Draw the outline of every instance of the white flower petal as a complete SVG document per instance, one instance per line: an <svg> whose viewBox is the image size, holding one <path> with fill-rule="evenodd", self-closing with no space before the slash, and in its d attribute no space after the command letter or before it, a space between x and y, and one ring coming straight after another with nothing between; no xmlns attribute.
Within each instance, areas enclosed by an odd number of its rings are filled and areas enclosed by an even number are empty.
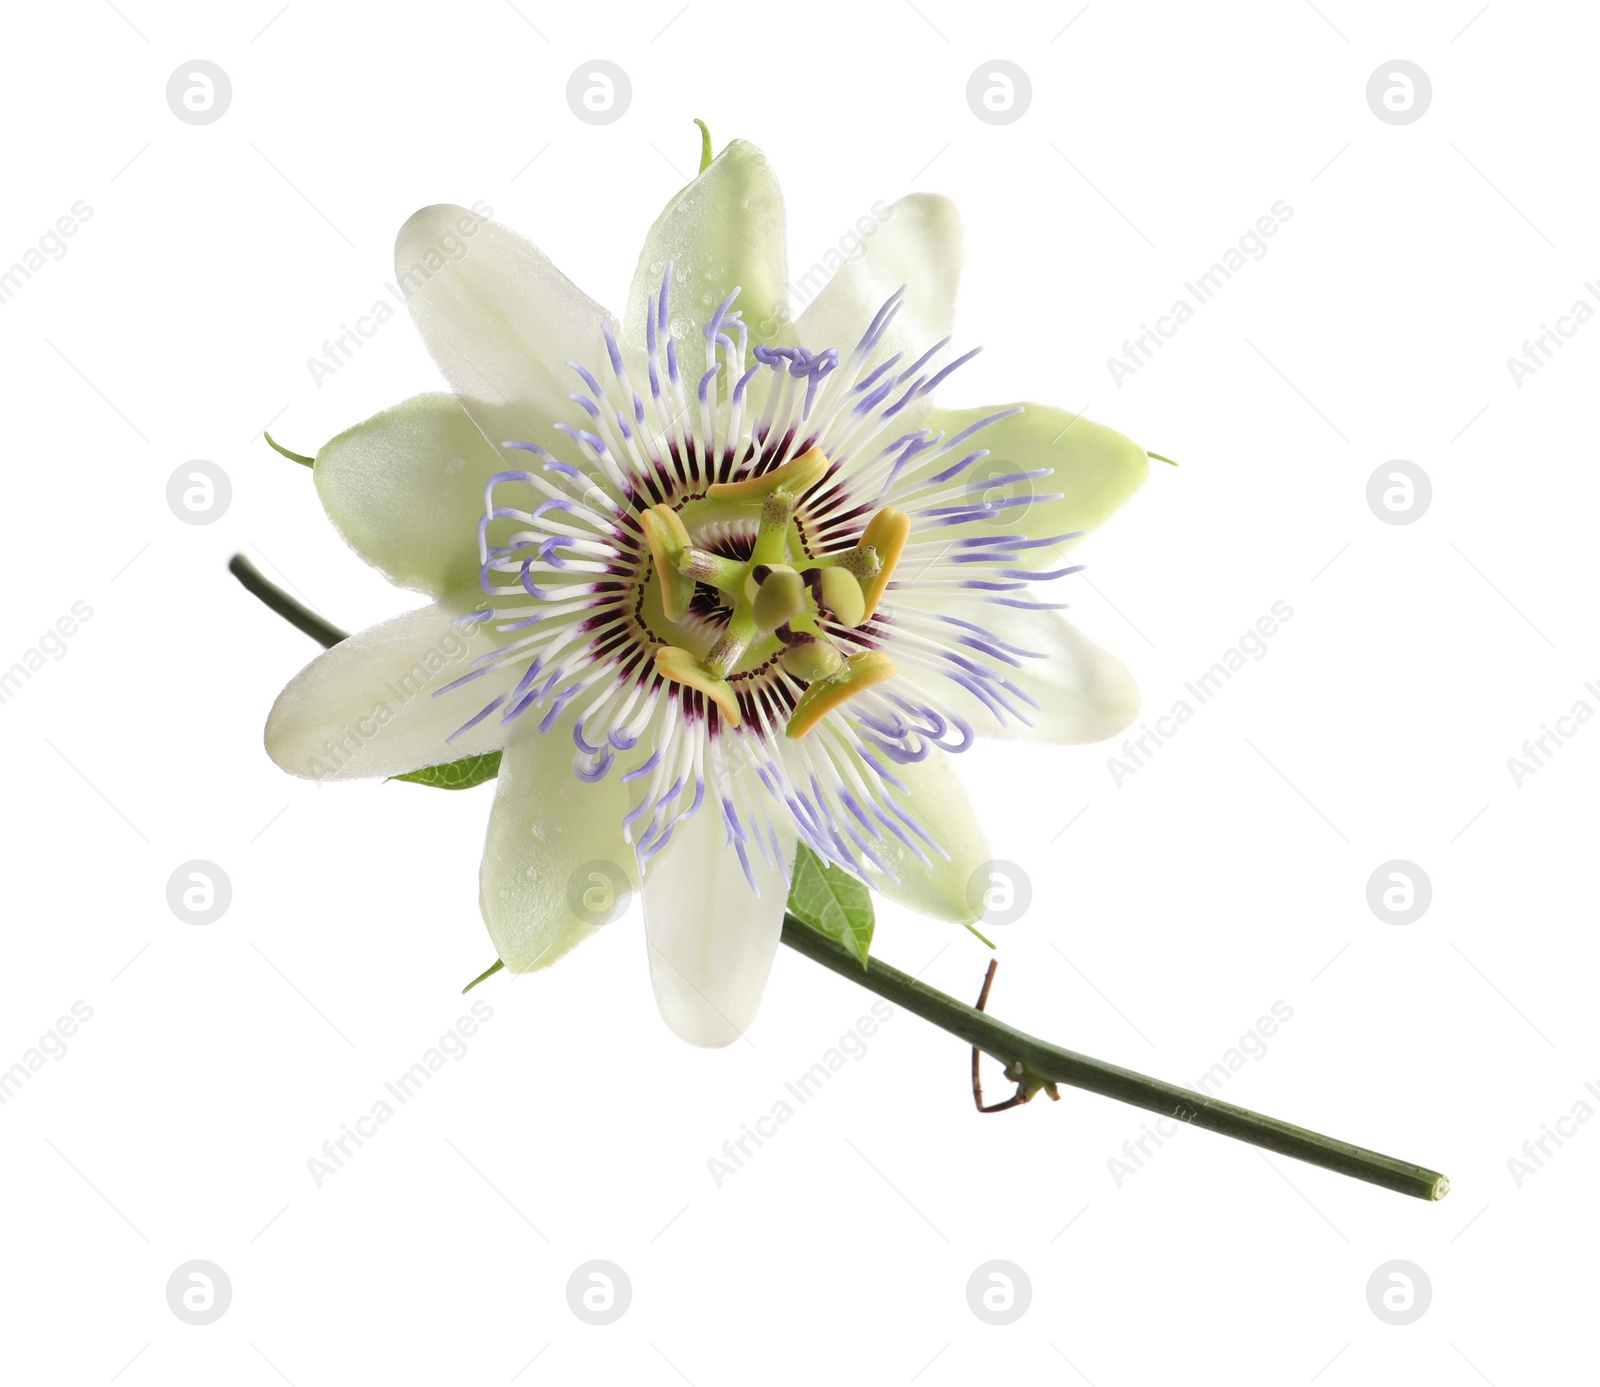
<svg viewBox="0 0 1600 1387"><path fill-rule="evenodd" d="M434 693L468 672L474 659L496 647L485 630L455 626L454 619L475 610L481 592L467 590L360 632L317 657L283 689L269 714L265 739L268 754L283 770L310 779L341 780L397 775L499 748L506 734L497 716L489 717L455 741L446 740L489 700L473 683L437 698Z"/></svg>
<svg viewBox="0 0 1600 1387"><path fill-rule="evenodd" d="M1122 732L1137 716L1141 702L1136 680L1121 661L1086 637L1057 611L1031 612L996 605L987 624L995 635L1024 649L1042 653L1046 658L1025 660L1014 680L1038 705L1026 711L1033 725L1025 728L1014 723L997 734L1002 739L1067 745L1099 742Z"/></svg>
<svg viewBox="0 0 1600 1387"><path fill-rule="evenodd" d="M801 313L796 326L797 340L814 351L836 346L843 356L852 350L887 299L903 287L906 294L876 353L876 361L902 351L907 366L953 330L956 296L963 259L963 233L956 205L940 195L918 193L896 201L864 241L862 254L841 268Z"/></svg>
<svg viewBox="0 0 1600 1387"><path fill-rule="evenodd" d="M936 508L987 501L998 508L981 520L932 529L953 539L975 536L1019 535L1033 541L1095 530L1137 491L1148 475L1150 461L1142 448L1115 430L1052 406L1031 404L931 411L927 424L951 439L981 420L1019 406L1026 411L980 429L962 449L909 471L897 484L891 502L909 509L919 530L933 523L915 513L923 507ZM1012 566L1034 572L1060 567L1076 539L1058 545L1018 549ZM915 497L930 477L982 447L990 451L938 495L900 502L894 496ZM1050 476L1018 482L1004 482L1008 476L1052 468Z"/></svg>
<svg viewBox="0 0 1600 1387"><path fill-rule="evenodd" d="M616 322L568 279L533 244L504 227L458 206L440 205L419 210L402 227L396 243L396 272L416 325L436 363L490 443L497 448L506 441L531 441L570 461L579 461L571 441L553 428L554 422L576 418L569 394L582 389L581 379L565 363L572 360L598 371L605 349L600 326Z"/></svg>
<svg viewBox="0 0 1600 1387"><path fill-rule="evenodd" d="M981 893L975 907L970 886L975 872L991 858L986 840L950 755L935 749L920 763L886 765L892 775L904 783L909 794L901 799L906 809L932 840L936 849L909 832L921 855L891 835L873 842L873 848L893 873L893 877L868 865L865 879L876 892L912 910L939 920L964 924L976 921L983 913Z"/></svg>
<svg viewBox="0 0 1600 1387"><path fill-rule="evenodd" d="M1025 725L1013 717L1000 726L991 710L959 683L942 679L928 682L928 692L944 700L969 721L977 736L993 739L1061 745L1091 743L1115 736L1133 721L1141 705L1135 678L1119 660L1080 633L1059 611L1017 609L997 603L962 603L958 618L980 626L995 640L1042 658L1017 657L1017 665L1008 664L980 652L962 652L1001 674L1027 697L1008 696L1032 724ZM924 610L943 616L945 609L917 603ZM1049 595L1035 587L1032 596ZM885 647L893 658L893 641ZM952 631L952 641L962 634Z"/></svg>
<svg viewBox="0 0 1600 1387"><path fill-rule="evenodd" d="M654 306L668 263L674 267L669 302L669 329L680 341L679 351L693 350L686 360L698 363L703 328L732 289L741 289L736 303L756 343L769 343L783 336L789 324L784 202L775 176L762 151L746 141L734 140L697 177L676 194L650 229L633 278L625 320L626 339L639 348L646 344L646 317Z"/></svg>
<svg viewBox="0 0 1600 1387"><path fill-rule="evenodd" d="M724 1047L740 1037L755 1017L779 941L795 844L794 828L786 823L778 828L781 861L775 866L751 846L746 852L761 895L752 892L717 805L716 794L708 792L704 805L690 818L679 821L667 846L646 867L643 890L645 923L654 991L663 1018L680 1037L700 1046Z"/></svg>
<svg viewBox="0 0 1600 1387"><path fill-rule="evenodd" d="M341 535L362 557L396 583L440 597L475 582L479 571L478 522L484 511L484 490L488 479L506 465L453 395L436 393L413 397L330 439L317 455L313 478L326 511Z"/></svg>
<svg viewBox="0 0 1600 1387"><path fill-rule="evenodd" d="M622 821L629 808L627 788L616 773L590 785L576 778L572 768L574 750L569 720L542 734L533 721L515 723L503 756L480 874L480 906L498 957L514 972L547 967L601 926L620 915L635 887L634 853L622 836Z"/></svg>

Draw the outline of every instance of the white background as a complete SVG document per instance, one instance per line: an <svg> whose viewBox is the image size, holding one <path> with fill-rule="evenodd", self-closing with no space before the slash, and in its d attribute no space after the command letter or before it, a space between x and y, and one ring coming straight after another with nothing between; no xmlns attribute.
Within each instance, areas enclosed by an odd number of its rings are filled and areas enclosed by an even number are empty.
<svg viewBox="0 0 1600 1387"><path fill-rule="evenodd" d="M1598 1125L1583 1126L1519 1187L1506 1163L1598 1083L1592 871L1594 723L1517 786L1506 761L1600 678L1593 617L1595 325L1518 388L1505 364L1597 278L1592 15L1582 6L1375 3L743 6L705 4L191 5L86 0L9 12L0 262L18 258L80 198L94 215L0 310L6 401L0 666L21 658L77 600L94 615L0 710L8 827L0 1067L16 1061L79 999L94 1017L2 1107L4 1376L22 1383L743 1382L1401 1383L1546 1382L1588 1363ZM636 910L550 972L456 994L493 956L476 909L477 857L491 792L292 782L261 751L266 708L315 647L243 595L223 567L238 549L348 628L411 604L338 543L302 469L267 450L262 426L301 451L438 378L403 313L318 387L305 361L384 294L394 230L420 204L483 199L597 297L619 309L643 233L697 159L696 116L765 148L786 185L793 266L809 266L879 199L938 189L963 206L969 238L961 339L986 345L947 403L1035 398L1083 410L1176 459L1081 554L1074 617L1134 668L1154 714L1280 600L1294 610L1267 650L1120 786L1101 747L967 758L996 852L1029 874L1033 907L999 934L998 1014L1077 1049L1182 1082L1198 1077L1279 999L1294 1013L1224 1097L1449 1172L1454 1192L1430 1205L1187 1130L1117 1184L1108 1165L1145 1115L1083 1093L980 1119L959 1043L903 1013L719 1189L706 1164L867 1010L869 995L783 950L750 1043L706 1053L676 1042L655 1015ZM318 1189L306 1164L480 997L494 1009L468 1050ZM1105 363L1280 199L1293 219L1150 363L1117 386ZM975 996L988 952L968 934L882 909L877 953L959 996ZM168 75L198 56L230 74L233 104L214 125L184 125L165 104ZM614 125L582 124L565 103L568 75L599 56L630 74L633 105ZM1430 74L1433 104L1413 125L1383 124L1366 105L1368 75L1398 56ZM964 98L974 65L998 57L1024 66L1033 103L1012 125L981 123ZM174 867L196 857L224 867L234 901L213 926L181 923L164 897ZM164 500L168 475L193 458L225 469L233 503L214 525L179 524ZM572 1269L598 1258L625 1268L634 1300L614 1326L580 1323L564 1293ZM1394 857L1422 865L1434 885L1427 915L1397 928L1367 908L1367 878ZM220 1321L195 1328L167 1308L168 1275L196 1257L226 1270L234 1300ZM967 1309L968 1275L996 1257L1025 1270L1034 1299L1019 1322L995 1328ZM1365 501L1368 476L1394 458L1426 470L1434 501L1416 524L1382 524ZM1424 1268L1434 1300L1420 1321L1396 1328L1368 1309L1367 1278L1393 1258Z"/></svg>

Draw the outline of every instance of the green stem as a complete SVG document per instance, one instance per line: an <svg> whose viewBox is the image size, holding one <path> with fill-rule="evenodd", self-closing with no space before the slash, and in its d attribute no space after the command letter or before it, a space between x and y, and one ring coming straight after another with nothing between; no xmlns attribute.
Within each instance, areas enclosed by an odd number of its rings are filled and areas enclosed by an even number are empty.
<svg viewBox="0 0 1600 1387"><path fill-rule="evenodd" d="M703 173L713 160L712 147L712 138L707 123L697 118L693 122L699 127L701 134L701 154L699 172Z"/></svg>
<svg viewBox="0 0 1600 1387"><path fill-rule="evenodd" d="M263 436L270 446L281 455L306 467L314 467L315 458L299 454L285 448L274 440L269 432L263 431Z"/></svg>
<svg viewBox="0 0 1600 1387"><path fill-rule="evenodd" d="M810 959L915 1014L1007 1065L1019 1062L1041 1079L1064 1083L1417 1198L1436 1201L1448 1192L1449 1180L1440 1173L1232 1105L1181 1086L1139 1074L1038 1039L945 994L874 958L866 971L846 947L786 913L781 941Z"/></svg>
<svg viewBox="0 0 1600 1387"><path fill-rule="evenodd" d="M463 996L491 976L503 969L504 965L503 961L497 958L493 964L464 987L462 990Z"/></svg>
<svg viewBox="0 0 1600 1387"><path fill-rule="evenodd" d="M963 926L988 948L993 952L997 952L997 946L977 929L973 923L967 923Z"/></svg>
<svg viewBox="0 0 1600 1387"><path fill-rule="evenodd" d="M1146 450L1147 457L1166 463L1175 467L1179 465L1176 461L1158 454Z"/></svg>
<svg viewBox="0 0 1600 1387"><path fill-rule="evenodd" d="M316 614L264 577L246 557L237 553L229 560L228 568L245 589L272 610L325 647L330 647L348 638L348 634Z"/></svg>
<svg viewBox="0 0 1600 1387"><path fill-rule="evenodd" d="M1100 1061L1031 1036L874 958L866 970L846 947L786 913L781 942L815 962L919 1016L1008 1066L1019 1064L1036 1079L1067 1084L1417 1198L1437 1201L1449 1191L1449 1180L1440 1173L1229 1104L1187 1088ZM335 645L347 636L264 578L242 555L235 555L228 568L253 596L325 646ZM502 969L498 960L468 988Z"/></svg>

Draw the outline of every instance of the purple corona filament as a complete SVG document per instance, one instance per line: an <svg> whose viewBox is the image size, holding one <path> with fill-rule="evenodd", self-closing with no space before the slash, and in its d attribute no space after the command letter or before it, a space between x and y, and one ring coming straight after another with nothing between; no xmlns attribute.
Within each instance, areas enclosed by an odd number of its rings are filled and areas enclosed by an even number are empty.
<svg viewBox="0 0 1600 1387"><path fill-rule="evenodd" d="M1026 724L1037 706L1011 676L1043 655L1001 638L982 623L986 606L1045 612L1058 605L1011 593L1079 571L1075 564L1039 574L1021 566L1025 555L1078 537L1030 538L1014 529L1029 504L1060 499L1042 487L1052 470L1002 466L997 476L975 476L975 465L992 454L978 436L1022 409L996 410L950 436L926 425L924 400L977 352L949 358L947 338L912 359L883 345L904 303L904 290L889 296L854 346L753 345L733 292L714 308L695 347L670 333L670 265L646 314L644 347L622 343L602 324L594 363L567 362L584 389L572 393L573 419L538 421L564 436L557 450L515 439L501 445L536 458L535 470L508 468L489 479L478 536L484 607L465 619L490 635L494 647L439 693L469 699L457 736L492 716L525 731L571 738L574 776L589 784L617 774L630 791L622 828L646 865L708 800L752 886L755 864L781 856L780 825L828 862L894 875L894 862L927 864L944 852L919 820L897 768L973 745L973 712L1003 725ZM739 718L700 688L662 675L655 654L669 645L709 650L733 617L733 597L696 579L681 617L666 619L643 513L663 506L679 516L694 548L725 564L750 564L762 511L702 507L712 486L763 478L815 449L829 465L797 500L791 527L808 563L853 553L869 520L886 505L911 518L910 538L875 613L853 628L815 611L816 632L847 658L879 652L893 660L893 678L843 701L802 737L785 733L808 684L787 671L775 636L726 674ZM942 610L958 597L963 617Z"/></svg>

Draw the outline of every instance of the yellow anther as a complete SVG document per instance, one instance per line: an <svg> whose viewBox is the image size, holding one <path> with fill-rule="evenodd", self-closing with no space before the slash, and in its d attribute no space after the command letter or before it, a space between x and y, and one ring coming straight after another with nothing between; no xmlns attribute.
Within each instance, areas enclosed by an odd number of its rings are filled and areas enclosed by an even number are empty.
<svg viewBox="0 0 1600 1387"><path fill-rule="evenodd" d="M832 567L819 569L820 605L828 610L838 622L848 627L858 627L865 617L865 597L859 581L843 568Z"/></svg>
<svg viewBox="0 0 1600 1387"><path fill-rule="evenodd" d="M828 458L814 446L803 454L764 474L738 481L713 484L707 491L708 497L715 500L742 502L758 501L780 490L799 496L822 478L830 465Z"/></svg>
<svg viewBox="0 0 1600 1387"><path fill-rule="evenodd" d="M688 532L676 512L666 505L659 505L640 512L640 523L659 580L663 613L668 621L678 621L687 613L694 590L694 581L678 571L677 565L690 543Z"/></svg>
<svg viewBox="0 0 1600 1387"><path fill-rule="evenodd" d="M875 548L881 566L877 574L863 583L864 610L862 621L869 620L874 614L884 594L909 537L911 526L909 516L893 507L886 507L874 515L860 537L859 548Z"/></svg>
<svg viewBox="0 0 1600 1387"><path fill-rule="evenodd" d="M659 504L648 509L663 528L668 538L671 551L675 556L691 545L691 539L689 533L680 515L670 505Z"/></svg>
<svg viewBox="0 0 1600 1387"><path fill-rule="evenodd" d="M793 568L786 566L772 566L759 585L752 604L752 613L757 627L764 632L771 632L805 610L806 592L804 580Z"/></svg>
<svg viewBox="0 0 1600 1387"><path fill-rule="evenodd" d="M739 727L741 719L737 697L728 682L708 669L705 663L682 648L670 646L661 646L656 649L654 657L655 667L664 678L697 690L717 705L730 726Z"/></svg>
<svg viewBox="0 0 1600 1387"><path fill-rule="evenodd" d="M862 651L850 657L841 671L833 677L811 684L801 696L787 725L786 732L791 739L802 739L829 713L863 691L894 676L898 672L892 661L880 651Z"/></svg>

